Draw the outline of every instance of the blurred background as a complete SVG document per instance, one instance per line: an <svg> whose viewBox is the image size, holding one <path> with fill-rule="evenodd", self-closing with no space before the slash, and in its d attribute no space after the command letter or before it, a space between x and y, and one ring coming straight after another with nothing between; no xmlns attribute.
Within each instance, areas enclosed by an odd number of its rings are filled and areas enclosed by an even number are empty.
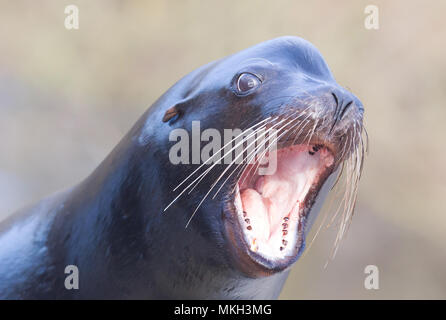
<svg viewBox="0 0 446 320"><path fill-rule="evenodd" d="M339 83L359 97L365 106L365 122L370 138L370 149L360 187L357 209L351 227L334 260L325 268L337 228L323 229L309 251L296 263L281 295L282 299L413 299L446 299L446 149L446 44L445 1L430 1L427 7L416 1L259 1L73 1L0 1L0 220L21 207L81 180L95 168L146 109L179 78L203 64L277 36L294 35L305 38L319 48ZM64 7L73 3L79 7L79 30L67 30L64 26ZM370 3L379 7L379 30L368 30L364 27L365 7ZM379 267L379 290L366 290L364 268L369 264Z"/></svg>

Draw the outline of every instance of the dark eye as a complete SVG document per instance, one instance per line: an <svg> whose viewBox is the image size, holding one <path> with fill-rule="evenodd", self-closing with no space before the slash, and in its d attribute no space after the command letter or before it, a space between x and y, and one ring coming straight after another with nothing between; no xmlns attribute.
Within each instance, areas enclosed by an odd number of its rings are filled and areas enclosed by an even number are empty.
<svg viewBox="0 0 446 320"><path fill-rule="evenodd" d="M237 81L237 89L239 93L245 93L255 88L260 85L261 81L258 77L250 73L244 73L239 76L239 77Z"/></svg>

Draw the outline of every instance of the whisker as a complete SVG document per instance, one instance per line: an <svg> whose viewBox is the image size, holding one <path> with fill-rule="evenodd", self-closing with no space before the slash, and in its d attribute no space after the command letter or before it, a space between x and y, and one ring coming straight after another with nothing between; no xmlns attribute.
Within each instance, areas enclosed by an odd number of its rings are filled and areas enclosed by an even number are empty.
<svg viewBox="0 0 446 320"><path fill-rule="evenodd" d="M211 165L211 167L207 169L196 178L186 187L169 203L163 211L164 212L185 192L196 182L198 181L198 182L202 180L202 179L206 174L210 172L210 170L218 164L218 161L214 161L216 162ZM209 161L212 157L211 157L204 163L186 178L186 180L200 169L205 163ZM240 144L240 142L234 146L230 151L232 152L232 150L236 149ZM182 181L179 186L174 189L173 191L178 190L176 189L186 181ZM224 146L226 146L233 142L235 138L229 142ZM225 147L223 147L218 151L220 151ZM270 118L268 118L263 121L261 122L263 122ZM238 137L242 135L241 133ZM219 153L215 153L215 155L217 154ZM220 160L223 158L222 156Z"/></svg>
<svg viewBox="0 0 446 320"><path fill-rule="evenodd" d="M229 169L236 160L241 156L243 156L243 153L241 153L229 164L216 180L211 186L209 190L201 200L189 219L187 223L185 228L187 228L191 221L202 204L210 193L221 178ZM271 128L267 130L272 130L272 128ZM253 143L252 141L251 144Z"/></svg>
<svg viewBox="0 0 446 320"><path fill-rule="evenodd" d="M229 145L232 144L233 141L243 135L243 133L254 128L267 121L272 117L269 117L252 126L247 129L234 138L222 147L208 159L190 174L176 187L172 190L175 191L192 176L201 168L214 158L219 152Z"/></svg>
<svg viewBox="0 0 446 320"><path fill-rule="evenodd" d="M232 153L232 151L236 149L241 145L243 146L244 140L240 141L232 148L225 153L209 168L203 173L200 176L202 177L196 183L194 187L187 193L190 194L195 188L213 168L217 164L228 155ZM245 139L249 138L254 135L260 130L264 128L264 125L253 132L249 134L245 137ZM231 140L234 141L234 140L235 139Z"/></svg>

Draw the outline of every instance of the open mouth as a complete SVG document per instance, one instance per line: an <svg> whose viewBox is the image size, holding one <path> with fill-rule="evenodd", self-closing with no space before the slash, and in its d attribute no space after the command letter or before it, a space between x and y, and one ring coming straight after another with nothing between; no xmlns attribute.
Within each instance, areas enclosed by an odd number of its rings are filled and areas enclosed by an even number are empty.
<svg viewBox="0 0 446 320"><path fill-rule="evenodd" d="M321 187L328 176L333 172L335 160L332 152L322 144L299 144L282 148L276 151L276 170L268 175L260 175L257 169L259 164L249 164L237 183L234 199L234 214L238 223L232 224L239 232L233 232L242 244L243 250L254 262L270 269L284 268L292 263L297 259L304 244L304 238L305 220Z"/></svg>

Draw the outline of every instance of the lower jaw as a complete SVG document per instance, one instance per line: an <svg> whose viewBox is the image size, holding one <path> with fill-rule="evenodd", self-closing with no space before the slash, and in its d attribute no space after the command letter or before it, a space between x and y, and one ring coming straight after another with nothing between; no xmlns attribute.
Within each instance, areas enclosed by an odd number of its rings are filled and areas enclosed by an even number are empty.
<svg viewBox="0 0 446 320"><path fill-rule="evenodd" d="M254 278L266 277L284 271L292 266L294 262L296 262L302 253L305 247L305 234L304 230L305 222L305 218L300 222L298 227L297 240L293 247L293 254L283 259L273 261L264 257L257 253L250 250L244 236L241 231L240 223L234 217L235 207L229 203L226 211L224 222L227 240L232 244L230 250L230 258L242 273L249 277Z"/></svg>

